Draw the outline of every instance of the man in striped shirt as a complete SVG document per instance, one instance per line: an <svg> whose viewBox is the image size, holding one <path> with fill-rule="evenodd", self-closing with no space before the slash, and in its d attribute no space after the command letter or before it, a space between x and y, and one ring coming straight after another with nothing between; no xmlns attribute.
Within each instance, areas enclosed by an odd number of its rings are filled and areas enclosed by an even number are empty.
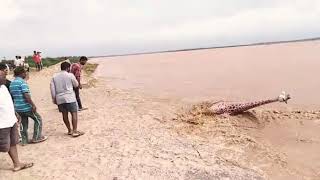
<svg viewBox="0 0 320 180"><path fill-rule="evenodd" d="M33 119L34 121L34 131L33 138L31 142L33 143L37 143L45 141L48 137L42 136L42 121L41 116L37 113L37 109L33 101L32 101L30 92L29 87L25 81L26 76L26 72L24 68L22 67L17 67L14 71L14 73L15 79L11 82L10 87L10 92L13 98L14 102L15 111L19 114L21 118L22 128L21 132L22 140L22 145L24 145L28 144L28 119L29 117Z"/></svg>

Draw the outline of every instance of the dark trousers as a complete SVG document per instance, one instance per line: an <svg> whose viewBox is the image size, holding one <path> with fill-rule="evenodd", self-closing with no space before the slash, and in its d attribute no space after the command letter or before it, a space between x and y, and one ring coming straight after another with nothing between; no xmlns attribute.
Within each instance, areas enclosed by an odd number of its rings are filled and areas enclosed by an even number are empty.
<svg viewBox="0 0 320 180"><path fill-rule="evenodd" d="M36 67L38 71L42 70L43 66L41 61L40 63L36 63Z"/></svg>
<svg viewBox="0 0 320 180"><path fill-rule="evenodd" d="M78 88L74 88L74 93L75 91L76 98L78 105L79 109L82 109L82 105L79 93L79 88L77 87Z"/></svg>
<svg viewBox="0 0 320 180"><path fill-rule="evenodd" d="M21 118L22 129L20 130L22 139L22 144L27 144L28 142L28 123L29 123L28 119L29 117L33 119L34 121L34 127L33 140L36 140L34 141L41 139L42 135L42 119L40 115L36 112L35 113L30 111L31 112L18 112Z"/></svg>

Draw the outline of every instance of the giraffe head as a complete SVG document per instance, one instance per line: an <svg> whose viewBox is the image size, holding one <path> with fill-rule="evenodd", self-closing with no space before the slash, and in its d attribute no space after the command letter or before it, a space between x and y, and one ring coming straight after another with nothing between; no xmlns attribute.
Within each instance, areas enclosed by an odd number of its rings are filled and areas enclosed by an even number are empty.
<svg viewBox="0 0 320 180"><path fill-rule="evenodd" d="M291 100L291 98L290 94L289 94L284 91L282 91L282 92L279 96L278 98L279 102L285 102L287 105L287 102L290 98Z"/></svg>

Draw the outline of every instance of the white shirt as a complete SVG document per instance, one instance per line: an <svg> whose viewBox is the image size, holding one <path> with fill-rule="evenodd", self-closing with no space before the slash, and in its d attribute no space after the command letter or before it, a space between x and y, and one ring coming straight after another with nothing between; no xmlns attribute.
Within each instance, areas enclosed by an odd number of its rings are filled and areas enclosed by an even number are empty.
<svg viewBox="0 0 320 180"><path fill-rule="evenodd" d="M76 97L73 89L74 87L78 87L78 82L73 74L66 71L62 71L54 75L50 84L52 99L56 99L57 104L70 103L76 102Z"/></svg>
<svg viewBox="0 0 320 180"><path fill-rule="evenodd" d="M13 102L9 92L5 85L1 85L0 88L0 129L6 128L13 127L16 122L17 122L17 117L16 119L15 112Z"/></svg>
<svg viewBox="0 0 320 180"><path fill-rule="evenodd" d="M14 64L17 68L20 64L20 60L19 59L16 59L14 60Z"/></svg>

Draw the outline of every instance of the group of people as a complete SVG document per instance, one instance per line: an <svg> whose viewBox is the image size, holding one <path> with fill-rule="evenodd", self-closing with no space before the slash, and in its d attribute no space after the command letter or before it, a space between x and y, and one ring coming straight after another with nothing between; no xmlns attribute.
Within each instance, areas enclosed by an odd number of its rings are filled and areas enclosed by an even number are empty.
<svg viewBox="0 0 320 180"><path fill-rule="evenodd" d="M14 68L21 66L24 67L29 73L29 65L25 60L26 58L25 57L17 56L16 55L14 62Z"/></svg>
<svg viewBox="0 0 320 180"><path fill-rule="evenodd" d="M26 145L32 143L39 143L47 140L47 137L43 135L42 130L43 125L41 117L34 102L31 97L31 93L26 80L28 73L24 67L19 66L14 69L14 81L7 80L8 70L6 64L0 63L0 143L0 152L8 152L13 162L14 167L12 171L17 171L28 168L33 166L33 163L21 163L18 157L17 144ZM85 65L88 59L84 56L81 56L78 63L71 64L66 61L61 64L61 71L54 75L50 83L50 90L53 103L57 105L59 110L62 114L63 121L68 130L67 134L73 137L78 137L85 134L77 129L78 117L78 111L85 110L82 106L79 93L79 89L82 89L81 80L81 70L83 65ZM34 130L32 139L29 141L28 134L29 117L34 121ZM69 123L68 113L71 113L72 119L72 127ZM20 127L20 135L19 132L18 127Z"/></svg>
<svg viewBox="0 0 320 180"><path fill-rule="evenodd" d="M26 63L26 57L23 57L19 55L17 55L14 60L13 63L14 67L13 65L13 68L21 67L19 66L24 67L29 73L29 65L27 61ZM33 54L32 59L34 62L36 66L36 69L39 71L43 69L42 58L40 54L42 53L39 51L33 51Z"/></svg>
<svg viewBox="0 0 320 180"><path fill-rule="evenodd" d="M42 58L40 54L42 53L40 52L34 51L33 54L32 58L36 66L36 69L39 71L43 69Z"/></svg>

